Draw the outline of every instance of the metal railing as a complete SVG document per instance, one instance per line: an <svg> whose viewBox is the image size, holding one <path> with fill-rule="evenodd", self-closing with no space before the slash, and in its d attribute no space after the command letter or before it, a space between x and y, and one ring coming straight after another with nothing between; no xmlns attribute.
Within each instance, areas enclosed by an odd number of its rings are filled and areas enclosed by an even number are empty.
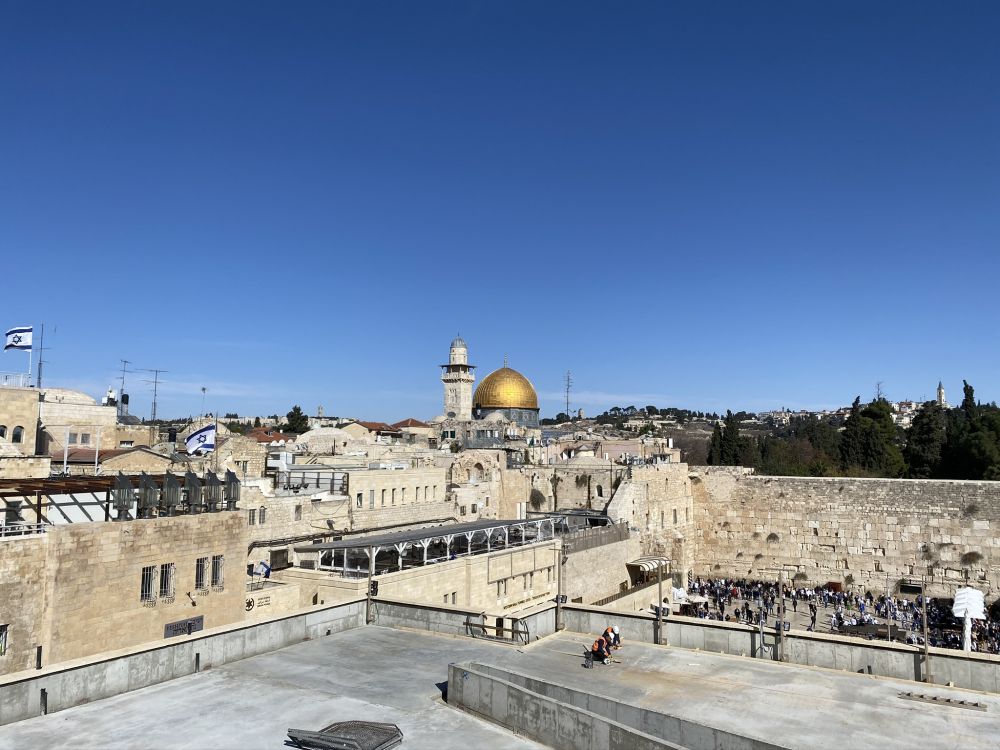
<svg viewBox="0 0 1000 750"><path fill-rule="evenodd" d="M15 387L26 388L31 387L31 377L25 373L0 373L0 386L5 387Z"/></svg>
<svg viewBox="0 0 1000 750"><path fill-rule="evenodd" d="M20 537L45 533L51 524L39 523L29 524L19 523L5 525L0 525L0 539Z"/></svg>
<svg viewBox="0 0 1000 750"><path fill-rule="evenodd" d="M631 537L629 527L623 523L589 528L560 535L563 542L563 548L566 553L578 552L608 544L627 540Z"/></svg>
<svg viewBox="0 0 1000 750"><path fill-rule="evenodd" d="M602 606L630 595L657 586L657 580L651 582L643 583L621 591L615 594L590 603L594 606Z"/></svg>

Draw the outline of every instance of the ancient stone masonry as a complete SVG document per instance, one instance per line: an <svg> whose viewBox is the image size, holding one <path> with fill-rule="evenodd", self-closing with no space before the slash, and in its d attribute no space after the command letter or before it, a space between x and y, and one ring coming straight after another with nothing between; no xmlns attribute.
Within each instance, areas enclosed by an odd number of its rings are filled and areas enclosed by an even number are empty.
<svg viewBox="0 0 1000 750"><path fill-rule="evenodd" d="M903 578L929 576L929 592L946 595L967 581L995 596L1000 586L1000 482L777 477L755 476L743 469L699 468L691 473L696 515L696 572L714 576L746 576L781 567L800 582L819 584L831 581L883 591L887 584L894 592Z"/></svg>

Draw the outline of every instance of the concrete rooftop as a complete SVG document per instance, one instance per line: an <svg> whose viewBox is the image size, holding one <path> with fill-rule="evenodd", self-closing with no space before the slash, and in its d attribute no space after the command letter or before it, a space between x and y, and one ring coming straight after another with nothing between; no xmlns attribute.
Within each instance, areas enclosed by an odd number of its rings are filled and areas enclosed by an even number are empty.
<svg viewBox="0 0 1000 750"><path fill-rule="evenodd" d="M813 750L818 747L876 747L880 750L996 749L1000 740L1000 695L937 686L931 687L912 682L740 657L629 642L614 656L621 664L595 665L594 670L581 669L583 648L596 636L562 633L531 645L522 652L504 653L502 662L479 660L484 664L496 664L511 671L604 696L790 748ZM935 705L898 698L906 690L987 703L987 711Z"/></svg>
<svg viewBox="0 0 1000 750"><path fill-rule="evenodd" d="M515 652L513 648L482 641L372 627L346 631L128 693L0 728L0 750L47 750L54 747L106 749L142 748L146 750L190 749L281 750L289 727L317 730L335 721L360 720L395 723L403 731L405 748L436 750L467 750L471 747L495 750L519 750L541 746L445 705L438 684L446 681L448 661L496 659Z"/></svg>
<svg viewBox="0 0 1000 750"><path fill-rule="evenodd" d="M404 747L446 750L538 748L533 743L443 704L439 697L449 662L476 662L500 667L792 748L876 746L880 750L996 748L1000 731L1000 696L940 687L925 688L927 693L987 703L987 712L899 699L899 692L925 689L916 683L631 642L615 655L622 663L583 670L582 652L595 636L561 633L520 650L483 641L371 626L335 634L94 703L0 727L0 750L29 750L65 746L108 749L239 748L247 750L283 748L287 727L317 729L335 721L356 719L397 723L404 733Z"/></svg>

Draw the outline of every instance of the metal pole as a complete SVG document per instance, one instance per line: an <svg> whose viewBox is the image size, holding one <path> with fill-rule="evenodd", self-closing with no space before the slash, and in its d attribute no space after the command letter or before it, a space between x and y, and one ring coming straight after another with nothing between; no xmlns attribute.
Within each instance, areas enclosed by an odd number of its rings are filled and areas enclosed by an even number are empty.
<svg viewBox="0 0 1000 750"><path fill-rule="evenodd" d="M368 550L369 564L367 580L366 603L366 624L371 624L372 622L371 610L372 600L371 593L374 568L374 556L373 547L369 547Z"/></svg>
<svg viewBox="0 0 1000 750"><path fill-rule="evenodd" d="M921 591L923 626L924 646L924 682L931 683L932 679L930 667L929 638L929 632L927 612L926 577L922 575L921 582Z"/></svg>
<svg viewBox="0 0 1000 750"><path fill-rule="evenodd" d="M94 471L94 475L96 476L98 472L98 464L100 449L100 445L102 433L102 427L98 425L97 434L97 440L95 446Z"/></svg>
<svg viewBox="0 0 1000 750"><path fill-rule="evenodd" d="M658 574L657 579L657 585L658 597L656 613L657 617L657 622L655 634L655 641L656 645L661 645L662 637L662 606L663 602L662 591L662 562L659 562L657 569Z"/></svg>
<svg viewBox="0 0 1000 750"><path fill-rule="evenodd" d="M65 434L64 444L63 467L63 475L67 475L68 455L70 428L67 426Z"/></svg>
<svg viewBox="0 0 1000 750"><path fill-rule="evenodd" d="M37 370L36 389L41 389L43 363L42 359L44 348L44 323L42 323L40 327L40 333L39 356Z"/></svg>
<svg viewBox="0 0 1000 750"><path fill-rule="evenodd" d="M892 621L889 597L889 574L887 571L886 578L886 597L885 602L886 608L887 630L887 640L891 642L892 640Z"/></svg>
<svg viewBox="0 0 1000 750"><path fill-rule="evenodd" d="M785 614L784 591L784 572L782 569L779 573L779 606L778 610L779 614L779 634L778 638L779 650L779 661L785 661L784 650L784 624Z"/></svg>
<svg viewBox="0 0 1000 750"><path fill-rule="evenodd" d="M560 540L560 546L556 549L557 559L557 582L556 615L556 630L560 631L564 629L562 613L562 580L563 576L562 571L563 561L562 540Z"/></svg>

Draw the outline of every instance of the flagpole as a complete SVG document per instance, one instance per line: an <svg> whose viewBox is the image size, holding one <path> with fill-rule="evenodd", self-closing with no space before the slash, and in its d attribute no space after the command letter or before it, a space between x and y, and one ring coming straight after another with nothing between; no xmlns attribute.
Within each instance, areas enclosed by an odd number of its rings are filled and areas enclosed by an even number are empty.
<svg viewBox="0 0 1000 750"><path fill-rule="evenodd" d="M33 342L33 335L32 338L32 344L28 351L29 351L29 361L28 374L27 372L29 387L32 376L33 354L34 349Z"/></svg>
<svg viewBox="0 0 1000 750"><path fill-rule="evenodd" d="M219 465L218 457L219 449L218 416L216 410L215 416L215 423L214 442L215 446L213 452L214 454L215 472L218 473Z"/></svg>
<svg viewBox="0 0 1000 750"><path fill-rule="evenodd" d="M40 390L42 378L42 357L44 349L44 322L40 326L40 335L39 356L37 372L36 389Z"/></svg>

